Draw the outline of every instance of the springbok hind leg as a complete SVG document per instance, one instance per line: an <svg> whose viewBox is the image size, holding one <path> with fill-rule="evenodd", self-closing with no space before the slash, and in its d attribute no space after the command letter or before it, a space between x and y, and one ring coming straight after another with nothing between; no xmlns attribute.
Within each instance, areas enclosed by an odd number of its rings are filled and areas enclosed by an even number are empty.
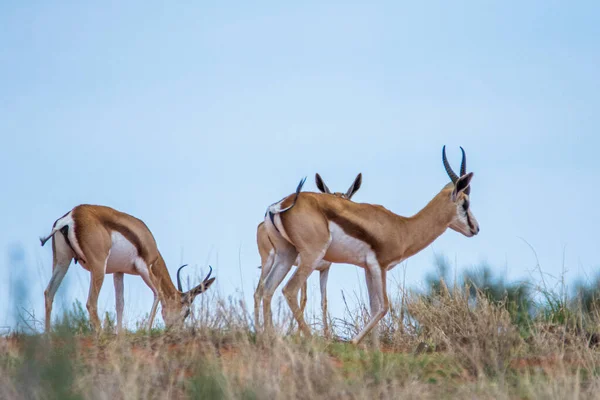
<svg viewBox="0 0 600 400"><path fill-rule="evenodd" d="M56 262L52 274L52 276L44 293L45 297L45 328L46 332L49 332L51 328L51 315L53 302L55 294L64 278L69 267L71 259L67 260L69 261L63 260Z"/></svg>
<svg viewBox="0 0 600 400"><path fill-rule="evenodd" d="M271 304L272 298L276 289L281 283L290 270L297 256L297 254L293 248L289 248L286 252L276 253L274 264L270 272L265 281L263 297L263 311L264 327L265 331L273 331L273 326Z"/></svg>
<svg viewBox="0 0 600 400"><path fill-rule="evenodd" d="M254 295L254 318L255 330L258 332L261 326L260 321L260 306L263 299L265 282L271 270L274 263L275 257L275 252L270 252L266 260L262 260L261 270L261 274Z"/></svg>
<svg viewBox="0 0 600 400"><path fill-rule="evenodd" d="M301 261L297 269L283 290L284 295L296 321L297 321L300 330L307 336L311 336L311 331L308 325L306 324L302 310L298 304L298 292L310 275L321 261L325 252L324 250L311 257L311 253L302 253L300 257Z"/></svg>
<svg viewBox="0 0 600 400"><path fill-rule="evenodd" d="M59 233L52 237L53 261L53 267L52 276L44 293L45 301L45 331L50 333L51 325L51 315L53 302L55 295L67 272L73 257L73 253L67 244L63 236Z"/></svg>
<svg viewBox="0 0 600 400"><path fill-rule="evenodd" d="M306 281L302 284L300 292L300 309L303 315L307 304L307 281Z"/></svg>

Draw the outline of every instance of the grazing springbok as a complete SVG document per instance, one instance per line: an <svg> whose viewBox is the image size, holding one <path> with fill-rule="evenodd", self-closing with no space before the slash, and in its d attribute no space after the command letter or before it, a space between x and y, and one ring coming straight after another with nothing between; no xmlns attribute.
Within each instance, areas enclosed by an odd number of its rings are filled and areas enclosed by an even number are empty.
<svg viewBox="0 0 600 400"><path fill-rule="evenodd" d="M388 311L389 303L386 287L386 274L388 270L425 248L449 228L469 237L476 235L480 229L477 221L471 212L469 198L472 173L466 173L466 158L463 148L460 176L456 175L448 163L444 146L442 153L443 164L451 180L425 207L412 217L402 217L379 205L356 203L332 196L308 192L300 193L302 182L295 193L268 207L265 223L269 237L275 249L274 265L264 284L263 314L266 328L272 329L271 299L275 290L281 283L296 259L300 256L299 266L282 291L302 332L309 336L311 332L297 304L298 290L312 272L323 260L334 263L352 264L365 269L371 312L370 319L364 328L351 340L356 345L372 330Z"/></svg>
<svg viewBox="0 0 600 400"><path fill-rule="evenodd" d="M259 309L263 294L264 283L273 265L275 251L271 242L268 237L266 228L263 221L258 225L257 232L257 240L258 248L261 259L261 274L260 279L254 294L254 311L255 323L258 330L259 324ZM320 272L320 285L323 326L325 336L329 336L329 330L327 318L327 298L326 289L329 270L332 263L324 260L314 268ZM362 174L359 173L350 187L345 193L337 192L332 193L317 172L315 179L317 187L321 192L335 196L341 199L350 200L354 194L358 191L362 183ZM303 313L307 302L307 282L305 281L301 288L301 294L300 307ZM300 265L298 258L293 265Z"/></svg>
<svg viewBox="0 0 600 400"><path fill-rule="evenodd" d="M165 262L160 253L152 233L143 221L127 214L105 206L91 205L84 205L77 206L55 222L50 235L40 238L42 247L52 237L53 265L52 277L45 291L45 330L50 331L52 305L55 294L63 279L73 259L91 273L91 279L87 307L93 329L98 332L100 325L97 310L98 296L106 274L114 274L117 320L117 331L121 332L124 303L124 274L139 275L154 294L154 301L151 310L148 329L152 326L159 300L162 314L166 326L181 325L190 312L191 305L195 297L209 288L216 278L210 278L212 268L202 283L187 292L183 292L180 278L181 266L177 272L177 289L171 280Z"/></svg>

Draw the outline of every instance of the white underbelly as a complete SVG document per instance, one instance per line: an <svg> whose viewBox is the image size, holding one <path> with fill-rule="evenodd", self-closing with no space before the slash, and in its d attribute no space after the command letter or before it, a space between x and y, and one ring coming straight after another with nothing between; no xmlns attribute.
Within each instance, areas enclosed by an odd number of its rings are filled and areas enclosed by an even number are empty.
<svg viewBox="0 0 600 400"><path fill-rule="evenodd" d="M140 259L137 248L120 233L115 231L111 233L112 244L106 266L106 274L121 272L124 273L137 275L138 273L136 267L137 263L139 266Z"/></svg>
<svg viewBox="0 0 600 400"><path fill-rule="evenodd" d="M337 263L353 264L364 268L368 257L374 254L369 244L355 238L347 234L336 224L332 222L329 222L330 233L332 238L331 243L324 258L327 261Z"/></svg>

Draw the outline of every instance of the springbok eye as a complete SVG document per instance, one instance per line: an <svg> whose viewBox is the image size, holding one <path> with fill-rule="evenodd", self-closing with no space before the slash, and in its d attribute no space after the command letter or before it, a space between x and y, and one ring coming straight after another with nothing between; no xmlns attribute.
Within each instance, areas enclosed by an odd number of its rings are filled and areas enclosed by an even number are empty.
<svg viewBox="0 0 600 400"><path fill-rule="evenodd" d="M463 207L464 211L467 211L469 207L469 201L467 200L466 199L463 203Z"/></svg>

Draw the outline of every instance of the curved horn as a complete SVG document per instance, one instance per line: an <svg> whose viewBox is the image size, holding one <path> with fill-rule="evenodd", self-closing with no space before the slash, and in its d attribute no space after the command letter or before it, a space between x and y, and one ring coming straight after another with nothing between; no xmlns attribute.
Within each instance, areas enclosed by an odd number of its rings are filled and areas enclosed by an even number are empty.
<svg viewBox="0 0 600 400"><path fill-rule="evenodd" d="M464 150L462 146L460 147L462 154L462 158L460 170L460 176L462 176L466 174L466 155Z"/></svg>
<svg viewBox="0 0 600 400"><path fill-rule="evenodd" d="M466 173L466 155L464 150L461 145L461 147L460 147L462 154L462 158L460 170L461 177L465 175ZM469 185L464 191L464 192L466 195L470 195L470 191L471 187Z"/></svg>
<svg viewBox="0 0 600 400"><path fill-rule="evenodd" d="M183 269L188 264L183 264L177 271L177 286L179 291L182 292L183 292L182 286L180 278L180 273L181 269Z"/></svg>
<svg viewBox="0 0 600 400"><path fill-rule="evenodd" d="M443 149L443 155L442 153L443 159L443 163L446 171L448 175L453 183L456 183L459 177L456 174L452 169L447 159L445 149L446 146L444 144Z"/></svg>
<svg viewBox="0 0 600 400"><path fill-rule="evenodd" d="M212 272L212 267L209 265L210 270L209 271L206 277L204 278L203 283L207 281L209 279Z"/></svg>

